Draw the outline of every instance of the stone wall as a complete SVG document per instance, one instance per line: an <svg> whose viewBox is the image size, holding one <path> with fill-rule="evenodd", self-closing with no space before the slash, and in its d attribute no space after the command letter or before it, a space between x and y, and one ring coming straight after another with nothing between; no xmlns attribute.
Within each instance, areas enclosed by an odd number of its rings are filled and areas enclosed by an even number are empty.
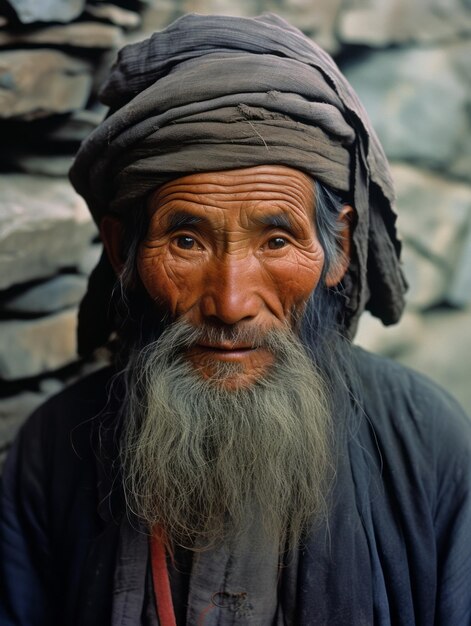
<svg viewBox="0 0 471 626"><path fill-rule="evenodd" d="M471 227L471 135L470 131L471 89L471 6L468 0L270 0L165 0L100 2L80 0L4 0L0 2L0 132L3 139L0 166L0 459L23 420L41 401L98 364L78 362L75 352L76 311L90 271L100 251L96 230L83 203L70 187L65 175L79 143L107 113L97 102L97 90L119 46L164 26L184 12L254 15L270 10L287 18L331 52L363 100L391 161L398 191L399 227L404 243L404 263L411 287L406 315L398 326L388 330L366 315L362 322L357 342L430 372L471 408L471 394L465 371L470 371Z"/></svg>

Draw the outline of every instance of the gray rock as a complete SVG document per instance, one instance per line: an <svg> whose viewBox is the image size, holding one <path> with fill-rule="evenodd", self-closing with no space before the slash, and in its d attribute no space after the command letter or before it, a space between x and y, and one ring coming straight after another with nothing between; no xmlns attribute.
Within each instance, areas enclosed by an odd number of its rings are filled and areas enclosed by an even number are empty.
<svg viewBox="0 0 471 626"><path fill-rule="evenodd" d="M458 399L467 412L471 415L471 387L470 383L471 361L471 308L463 310L441 310L430 312L422 316L422 337L420 342L411 350L398 356L400 362L425 374L433 379Z"/></svg>
<svg viewBox="0 0 471 626"><path fill-rule="evenodd" d="M278 14L310 36L322 47L330 53L335 54L339 48L339 44L336 35L336 26L340 13L342 5L342 0L316 0L314 9L312 0L296 0L289 2L278 2L275 0L268 0L268 2L264 2L263 9L259 11L260 13L264 11L271 11Z"/></svg>
<svg viewBox="0 0 471 626"><path fill-rule="evenodd" d="M48 397L56 394L60 392L65 386L64 382L56 378L44 378L39 383L39 388L41 393Z"/></svg>
<svg viewBox="0 0 471 626"><path fill-rule="evenodd" d="M85 277L71 274L62 274L46 282L35 286L16 296L9 299L3 304L3 310L15 313L23 313L46 314L61 310L78 304L86 291L87 281Z"/></svg>
<svg viewBox="0 0 471 626"><path fill-rule="evenodd" d="M342 43L365 44L372 46L381 46L409 42L418 42L425 43L450 40L459 35L471 33L471 16L461 0L427 0L427 2L411 2L407 0L391 0L387 2L383 0L352 0L344 8L339 18L338 25L338 32Z"/></svg>
<svg viewBox="0 0 471 626"><path fill-rule="evenodd" d="M48 140L54 142L80 142L88 136L104 118L106 114L107 108L103 106L99 105L97 110L91 110L85 109L73 111L69 118L48 133Z"/></svg>
<svg viewBox="0 0 471 626"><path fill-rule="evenodd" d="M471 88L471 65L469 61L471 46L471 41L467 38L457 42L446 48L449 52L451 61L457 72L467 84ZM471 3L470 8L471 10Z"/></svg>
<svg viewBox="0 0 471 626"><path fill-rule="evenodd" d="M141 28L143 34L143 38L158 30L165 28L169 23L181 15L181 11L178 10L179 8L173 0L159 0L159 3L154 2L150 2L144 5L141 17L142 21Z"/></svg>
<svg viewBox="0 0 471 626"><path fill-rule="evenodd" d="M0 118L20 117L29 120L55 113L65 113L85 106L91 90L92 78L89 65L55 50L39 49L35 50L0 51Z"/></svg>
<svg viewBox="0 0 471 626"><path fill-rule="evenodd" d="M452 51L441 49L411 49L380 51L372 54L366 59L350 62L343 68L346 76L358 93L368 112L388 156L393 159L415 161L434 168L446 169L455 161L463 136L467 133L469 126L467 107L469 102L468 88L455 66Z"/></svg>
<svg viewBox="0 0 471 626"><path fill-rule="evenodd" d="M10 163L23 172L36 175L37 174L62 178L66 177L73 161L73 157L64 155L58 156L27 154L15 154L9 160Z"/></svg>
<svg viewBox="0 0 471 626"><path fill-rule="evenodd" d="M399 323L392 326L385 326L368 312L366 312L361 316L357 333L354 340L355 344L360 346L369 351L387 356L394 357L412 350L420 343L422 326L421 321L421 316L411 311L405 311Z"/></svg>
<svg viewBox="0 0 471 626"><path fill-rule="evenodd" d="M99 260L103 250L103 247L101 243L93 244L86 249L81 258L78 264L77 269L79 273L85 276L89 276L92 271L96 266Z"/></svg>
<svg viewBox="0 0 471 626"><path fill-rule="evenodd" d="M117 26L127 29L133 29L139 27L141 20L139 14L112 4L104 4L97 4L99 5L89 4L85 5L85 12L95 18L107 21Z"/></svg>
<svg viewBox="0 0 471 626"><path fill-rule="evenodd" d="M458 178L471 182L471 125L467 132L463 133L461 140L458 145L455 156L448 168L450 174Z"/></svg>
<svg viewBox="0 0 471 626"><path fill-rule="evenodd" d="M406 295L407 301L412 308L420 311L441 303L445 300L448 287L448 281L450 274L450 269L442 266L431 261L430 256L422 251L417 250L413 243L405 239L403 242L402 261L409 288Z"/></svg>
<svg viewBox="0 0 471 626"><path fill-rule="evenodd" d="M180 11L183 13L190 13L212 14L227 15L250 16L255 14L257 8L254 4L253 0L238 0L237 4L223 0L182 0L180 7Z"/></svg>
<svg viewBox="0 0 471 626"><path fill-rule="evenodd" d="M79 48L97 48L101 49L116 48L123 44L122 32L120 28L112 25L95 22L81 22L64 25L56 25L44 27L33 31L22 32L0 31L0 45L29 45L33 44L38 45L50 45L73 46Z"/></svg>
<svg viewBox="0 0 471 626"><path fill-rule="evenodd" d="M37 22L68 22L74 19L80 15L83 9L85 2L84 0L8 0L8 2L14 9L20 21L25 24Z"/></svg>
<svg viewBox="0 0 471 626"><path fill-rule="evenodd" d="M69 309L56 314L32 320L10 321L0 321L0 378L7 380L13 380L35 376L54 371L71 363L77 359L76 350L76 336L77 314L76 309Z"/></svg>
<svg viewBox="0 0 471 626"><path fill-rule="evenodd" d="M84 201L72 188L69 181L18 174L0 175L0 290L12 285L34 279L52 276L61 268L77 265L95 233L96 229Z"/></svg>
<svg viewBox="0 0 471 626"><path fill-rule="evenodd" d="M410 284L408 300L416 308L425 308L441 302L446 299L457 268L463 263L468 232L471 227L471 187L464 184L450 182L436 175L403 165L396 164L391 167L396 186L398 213L398 230L404 241L403 254L406 275Z"/></svg>
<svg viewBox="0 0 471 626"><path fill-rule="evenodd" d="M450 58L456 71L457 75L463 82L467 89L468 95L468 125L466 131L462 133L461 140L458 145L455 156L448 169L451 175L467 180L471 182L471 117L469 113L471 109L471 40L467 38L466 42L458 43L450 47Z"/></svg>
<svg viewBox="0 0 471 626"><path fill-rule="evenodd" d="M471 304L471 226L468 230L466 239L460 259L455 269L454 275L452 279L446 294L447 301L452 304L459 307L466 306Z"/></svg>

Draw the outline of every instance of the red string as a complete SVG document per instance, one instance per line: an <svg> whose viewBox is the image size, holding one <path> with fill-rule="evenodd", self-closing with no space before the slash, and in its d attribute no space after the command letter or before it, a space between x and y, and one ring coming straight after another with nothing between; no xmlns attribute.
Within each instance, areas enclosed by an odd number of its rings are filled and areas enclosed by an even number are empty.
<svg viewBox="0 0 471 626"><path fill-rule="evenodd" d="M156 608L160 626L176 626L175 614L174 611L167 565L165 547L161 530L157 527L152 534L151 539L151 560L153 584L156 603Z"/></svg>

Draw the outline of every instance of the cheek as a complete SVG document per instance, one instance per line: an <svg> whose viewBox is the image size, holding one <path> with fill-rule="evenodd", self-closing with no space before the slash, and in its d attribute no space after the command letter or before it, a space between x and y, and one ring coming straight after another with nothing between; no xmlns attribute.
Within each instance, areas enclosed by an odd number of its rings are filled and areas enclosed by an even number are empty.
<svg viewBox="0 0 471 626"><path fill-rule="evenodd" d="M164 249L156 248L148 249L143 247L139 254L137 265L140 278L151 299L157 303L163 305L175 316L183 309L187 308L194 295L194 291L191 287L198 283L194 268L190 268L185 264L184 268L173 259L169 259Z"/></svg>
<svg viewBox="0 0 471 626"><path fill-rule="evenodd" d="M294 310L300 310L304 305L318 284L321 278L324 262L324 254L320 245L309 251L301 250L295 250L281 262L272 265L269 269L272 279L276 287L278 294L285 316L288 318Z"/></svg>

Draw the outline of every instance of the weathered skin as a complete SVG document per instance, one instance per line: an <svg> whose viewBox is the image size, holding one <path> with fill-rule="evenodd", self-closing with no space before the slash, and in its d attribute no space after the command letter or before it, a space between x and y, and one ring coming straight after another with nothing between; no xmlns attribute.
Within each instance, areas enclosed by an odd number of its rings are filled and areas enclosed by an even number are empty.
<svg viewBox="0 0 471 626"><path fill-rule="evenodd" d="M197 327L205 323L215 328L256 326L262 331L292 323L293 313L301 311L307 299L320 280L324 263L324 253L316 234L314 218L314 190L311 178L298 171L284 166L259 166L250 168L219 172L193 174L173 180L155 191L149 199L150 227L138 254L138 271L143 284L152 299L168 310L175 319L182 319ZM272 355L264 349L225 343L217 345L199 345L187 355L203 376L211 376L214 361L230 361L242 364L238 384L244 386L251 383L266 371L272 361ZM119 239L119 227L104 221L101 230L111 258L115 258L113 239ZM332 286L340 280L346 268L342 268L326 279L327 284ZM117 260L114 269L120 269Z"/></svg>

